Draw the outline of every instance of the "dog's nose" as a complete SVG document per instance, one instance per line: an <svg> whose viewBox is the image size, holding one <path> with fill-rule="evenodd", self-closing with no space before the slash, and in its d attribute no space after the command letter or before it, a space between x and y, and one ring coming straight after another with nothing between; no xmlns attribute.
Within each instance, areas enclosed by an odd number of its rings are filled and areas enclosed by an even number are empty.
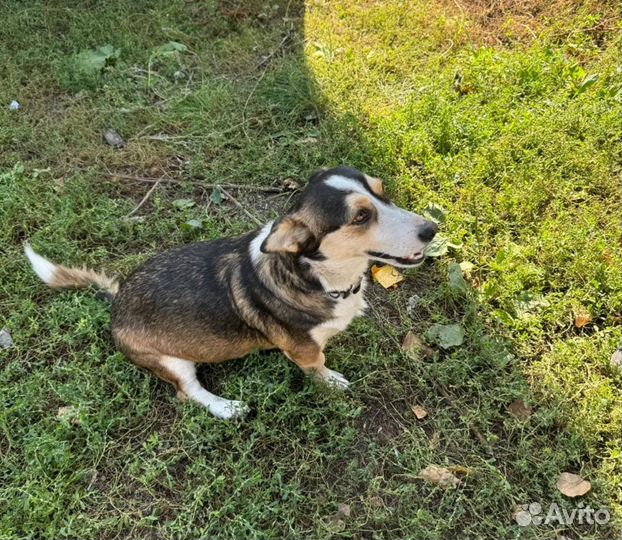
<svg viewBox="0 0 622 540"><path fill-rule="evenodd" d="M438 225L433 222L426 222L423 226L418 233L418 237L421 241L425 242L429 242L433 239L436 234L438 230Z"/></svg>

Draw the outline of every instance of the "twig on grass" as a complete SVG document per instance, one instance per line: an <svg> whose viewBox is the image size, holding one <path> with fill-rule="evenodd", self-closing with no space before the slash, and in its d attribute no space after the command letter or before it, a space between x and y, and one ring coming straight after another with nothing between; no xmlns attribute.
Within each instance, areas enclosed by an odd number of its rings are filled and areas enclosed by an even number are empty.
<svg viewBox="0 0 622 540"><path fill-rule="evenodd" d="M290 190L286 188L278 186L265 186L248 184L220 183L206 183L191 181L186 182L168 177L159 177L161 178L139 176L108 172L98 171L98 174L113 178L118 178L131 180L148 183L157 183L162 182L180 185L178 184L186 183L212 189L218 187L228 189L265 192L268 193L281 193L294 192L297 190Z"/></svg>
<svg viewBox="0 0 622 540"><path fill-rule="evenodd" d="M272 59L276 56L277 53L284 49L287 43L292 37L292 33L291 28L285 35L275 49L269 54L262 59L255 67L256 70L260 69L270 63Z"/></svg>
<svg viewBox="0 0 622 540"><path fill-rule="evenodd" d="M246 116L246 112L250 101L254 95L257 89L267 72L267 69L262 69L267 67L275 56L285 45L292 37L293 33L291 28L290 28L279 44L268 56L263 59L256 65L255 69L261 69L261 73L247 97L242 110L242 129L249 140L250 138L246 129L246 125L249 121Z"/></svg>
<svg viewBox="0 0 622 540"><path fill-rule="evenodd" d="M217 186L224 195L241 210L251 219L259 226L263 226L264 224L250 212L236 199L227 191L223 188L222 184Z"/></svg>
<svg viewBox="0 0 622 540"><path fill-rule="evenodd" d="M148 191L142 199L134 209L123 218L127 219L132 216L144 205L151 195L160 184L163 179L158 179Z"/></svg>

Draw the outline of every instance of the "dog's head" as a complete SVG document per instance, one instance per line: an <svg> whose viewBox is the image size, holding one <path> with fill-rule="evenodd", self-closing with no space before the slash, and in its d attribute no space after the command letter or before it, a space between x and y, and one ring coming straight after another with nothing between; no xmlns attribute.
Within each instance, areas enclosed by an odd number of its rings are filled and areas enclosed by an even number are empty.
<svg viewBox="0 0 622 540"><path fill-rule="evenodd" d="M435 237L437 225L416 214L398 207L391 203L384 191L382 182L355 169L346 167L339 167L314 173L295 206L287 214L274 223L270 232L261 245L261 251L265 253L289 253L313 259L343 260L357 258L380 261L403 267L417 266L423 262L425 246Z"/></svg>

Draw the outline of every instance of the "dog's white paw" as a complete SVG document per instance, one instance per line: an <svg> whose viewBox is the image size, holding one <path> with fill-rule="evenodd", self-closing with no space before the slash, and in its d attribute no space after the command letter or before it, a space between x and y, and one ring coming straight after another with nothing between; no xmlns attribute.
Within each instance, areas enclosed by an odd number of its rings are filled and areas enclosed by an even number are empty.
<svg viewBox="0 0 622 540"><path fill-rule="evenodd" d="M219 418L224 419L232 419L242 417L249 411L249 407L244 402L240 401L228 400L220 398L209 404L209 409L210 413Z"/></svg>
<svg viewBox="0 0 622 540"><path fill-rule="evenodd" d="M344 377L344 375L334 370L326 369L326 372L323 374L322 379L324 383L331 387L344 390L347 389L350 385L349 381Z"/></svg>

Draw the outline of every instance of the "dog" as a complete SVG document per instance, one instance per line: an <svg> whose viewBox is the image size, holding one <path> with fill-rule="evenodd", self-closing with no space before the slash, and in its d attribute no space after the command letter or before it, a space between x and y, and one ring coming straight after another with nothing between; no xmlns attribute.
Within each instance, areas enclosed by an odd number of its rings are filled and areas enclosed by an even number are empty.
<svg viewBox="0 0 622 540"><path fill-rule="evenodd" d="M248 409L244 403L225 399L208 392L196 378L196 364L215 363L242 357L255 350L278 348L307 374L334 387L347 388L349 383L343 375L326 367L323 351L329 339L347 328L351 321L366 310L364 295L370 261L378 261L400 267L417 267L425 260L424 250L437 232L436 224L391 203L384 190L382 181L349 167L339 167L316 172L289 211L260 229L240 236L190 244L167 250L146 261L122 282L86 268L71 268L54 264L35 252L27 243L25 253L38 277L51 288L74 288L95 285L105 292L112 304L112 335L117 348L137 365L148 369L175 387L179 398L192 400L204 406L216 417L227 419L243 415Z"/></svg>

